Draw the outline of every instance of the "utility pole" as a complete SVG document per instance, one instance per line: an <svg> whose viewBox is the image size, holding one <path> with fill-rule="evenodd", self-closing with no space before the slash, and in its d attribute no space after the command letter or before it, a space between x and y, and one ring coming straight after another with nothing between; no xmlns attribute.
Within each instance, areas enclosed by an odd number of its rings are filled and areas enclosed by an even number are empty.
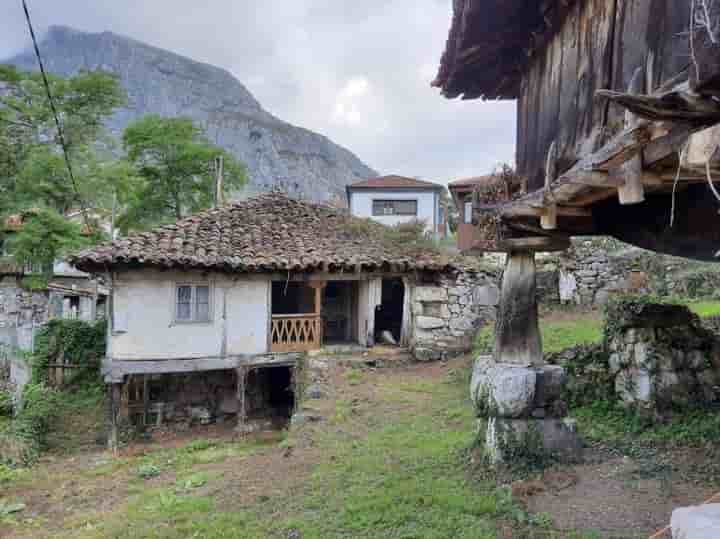
<svg viewBox="0 0 720 539"><path fill-rule="evenodd" d="M222 202L223 182L223 156L221 155L216 157L215 162L216 177L215 186L215 195L214 199L216 208L221 206Z"/></svg>

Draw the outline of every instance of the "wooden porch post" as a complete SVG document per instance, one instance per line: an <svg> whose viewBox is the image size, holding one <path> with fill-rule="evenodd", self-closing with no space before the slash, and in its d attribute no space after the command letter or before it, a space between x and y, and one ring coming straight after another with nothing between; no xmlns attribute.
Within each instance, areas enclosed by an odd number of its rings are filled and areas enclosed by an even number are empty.
<svg viewBox="0 0 720 539"><path fill-rule="evenodd" d="M243 433L246 420L246 387L245 389L247 372L246 367L240 367L236 369L237 397L239 404L236 430Z"/></svg>
<svg viewBox="0 0 720 539"><path fill-rule="evenodd" d="M542 345L538 322L538 312L536 296L536 268L534 251L510 251L508 255L502 282L502 287L496 327L495 362L500 363L513 363L526 366L543 364Z"/></svg>
<svg viewBox="0 0 720 539"><path fill-rule="evenodd" d="M121 412L122 391L123 387L123 383L113 383L109 385L109 399L110 431L108 441L108 448L117 454L119 444L119 429L118 429Z"/></svg>

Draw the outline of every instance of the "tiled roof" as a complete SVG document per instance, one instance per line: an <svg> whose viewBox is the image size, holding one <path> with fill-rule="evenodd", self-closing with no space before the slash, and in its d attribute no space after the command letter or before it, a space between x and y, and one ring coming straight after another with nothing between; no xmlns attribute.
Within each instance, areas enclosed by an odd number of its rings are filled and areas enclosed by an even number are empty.
<svg viewBox="0 0 720 539"><path fill-rule="evenodd" d="M370 221L350 216L346 211L319 204L296 200L277 192L266 194L206 211L145 233L139 233L83 251L69 258L70 262L83 271L100 271L109 267L146 265L158 267L203 268L234 272L295 271L321 270L326 271L390 270L397 271L430 270L449 270L454 268L445 257L431 251L410 250L387 239L385 226Z"/></svg>
<svg viewBox="0 0 720 539"><path fill-rule="evenodd" d="M389 175L365 180L349 185L349 189L363 189L386 188L400 188L443 189L442 185L422 180L394 175Z"/></svg>
<svg viewBox="0 0 720 539"><path fill-rule="evenodd" d="M454 188L464 188L475 187L475 186L490 182L496 176L492 175L487 175L481 176L461 179L450 182L448 186L451 190Z"/></svg>

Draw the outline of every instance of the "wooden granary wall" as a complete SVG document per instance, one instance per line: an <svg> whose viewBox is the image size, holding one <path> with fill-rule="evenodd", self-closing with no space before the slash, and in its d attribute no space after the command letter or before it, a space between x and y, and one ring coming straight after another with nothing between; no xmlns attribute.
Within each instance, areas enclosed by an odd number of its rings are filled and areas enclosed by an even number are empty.
<svg viewBox="0 0 720 539"><path fill-rule="evenodd" d="M530 191L543 186L546 155L553 140L558 142L560 170L566 169L584 155L597 149L621 129L624 109L594 97L597 89L626 91L636 68L642 67L650 84L644 91L648 93L688 68L690 63L689 24L692 0L584 0L572 4L562 23L542 49L535 50L522 79L518 107L517 163L519 173L528 177Z"/></svg>

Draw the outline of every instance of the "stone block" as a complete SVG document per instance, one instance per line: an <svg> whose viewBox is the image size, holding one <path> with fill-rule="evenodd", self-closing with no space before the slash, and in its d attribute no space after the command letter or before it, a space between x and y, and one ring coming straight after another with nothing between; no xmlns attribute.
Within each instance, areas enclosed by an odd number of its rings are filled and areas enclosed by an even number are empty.
<svg viewBox="0 0 720 539"><path fill-rule="evenodd" d="M490 284L490 285L481 286L475 289L473 300L475 304L483 306L498 306L500 295L500 289L495 285Z"/></svg>
<svg viewBox="0 0 720 539"><path fill-rule="evenodd" d="M709 358L700 350L693 350L686 354L687 358L687 365L690 369L695 370L703 370L709 363Z"/></svg>
<svg viewBox="0 0 720 539"><path fill-rule="evenodd" d="M450 320L450 329L456 331L469 331L475 329L477 317L463 317L459 318Z"/></svg>
<svg viewBox="0 0 720 539"><path fill-rule="evenodd" d="M535 395L537 377L536 372L532 369L510 364L494 364L490 358L490 365L485 355L476 361L471 382L471 397L475 405L478 415L493 416L508 418L517 418L529 415L533 407Z"/></svg>
<svg viewBox="0 0 720 539"><path fill-rule="evenodd" d="M434 361L442 359L442 351L436 347L428 346L417 346L412 349L412 354L415 360L422 362Z"/></svg>
<svg viewBox="0 0 720 539"><path fill-rule="evenodd" d="M535 458L543 453L550 454L565 460L576 461L582 456L582 441L578 434L575 421L571 419L521 419L491 418L487 424L485 439L485 453L491 463L496 465L505 464L512 465L524 457Z"/></svg>
<svg viewBox="0 0 720 539"><path fill-rule="evenodd" d="M418 328L427 330L432 329L437 329L445 327L445 322L442 318L425 316L417 316L415 321Z"/></svg>
<svg viewBox="0 0 720 539"><path fill-rule="evenodd" d="M535 369L537 378L534 403L535 407L544 407L549 405L556 400L560 398L567 378L564 368L558 365L545 365Z"/></svg>
<svg viewBox="0 0 720 539"><path fill-rule="evenodd" d="M435 302L440 301L447 301L448 297L447 289L439 287L421 286L415 288L414 296L416 301L424 302L425 301Z"/></svg>
<svg viewBox="0 0 720 539"><path fill-rule="evenodd" d="M651 395L651 387L652 387L650 374L646 370L632 368L622 371L617 376L615 382L615 388L616 392L620 398L625 404L646 403L650 401Z"/></svg>
<svg viewBox="0 0 720 539"><path fill-rule="evenodd" d="M325 392L322 387L318 384L310 384L305 390L304 395L306 399L321 399L326 396Z"/></svg>
<svg viewBox="0 0 720 539"><path fill-rule="evenodd" d="M676 509L672 512L671 521L672 539L717 539L720 535L720 504L707 504L699 506L680 508Z"/></svg>

